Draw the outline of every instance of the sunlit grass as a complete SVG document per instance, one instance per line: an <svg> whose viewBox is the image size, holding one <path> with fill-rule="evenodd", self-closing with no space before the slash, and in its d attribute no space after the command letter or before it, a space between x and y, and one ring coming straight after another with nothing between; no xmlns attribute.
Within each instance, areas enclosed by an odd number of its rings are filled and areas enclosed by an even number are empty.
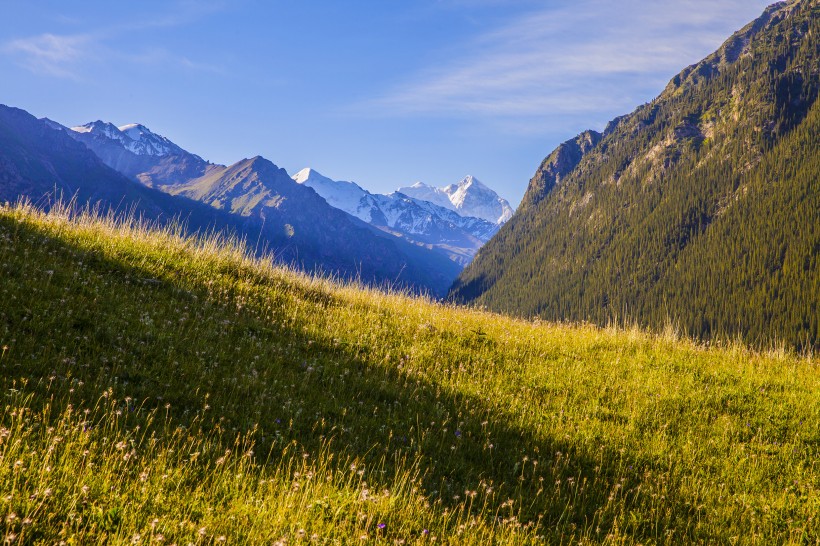
<svg viewBox="0 0 820 546"><path fill-rule="evenodd" d="M657 337L635 329L533 323L307 276L249 257L242 245L223 237L183 238L181 228L153 228L139 222L56 210L47 215L21 204L0 209L0 374L3 395L0 437L0 510L5 541L55 543L422 543L813 543L820 538L820 467L820 373L812 356L752 352L740 345L709 349L679 338L673 329Z"/></svg>

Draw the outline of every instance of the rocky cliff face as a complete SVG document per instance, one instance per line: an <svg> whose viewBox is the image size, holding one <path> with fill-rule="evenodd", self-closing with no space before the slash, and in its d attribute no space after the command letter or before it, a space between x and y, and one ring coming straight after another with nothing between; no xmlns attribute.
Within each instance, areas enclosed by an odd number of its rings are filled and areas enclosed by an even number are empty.
<svg viewBox="0 0 820 546"><path fill-rule="evenodd" d="M602 134L592 130L588 130L558 146L542 163L529 183L522 206L533 206L546 197L561 180L578 166L584 156L592 150L602 140Z"/></svg>

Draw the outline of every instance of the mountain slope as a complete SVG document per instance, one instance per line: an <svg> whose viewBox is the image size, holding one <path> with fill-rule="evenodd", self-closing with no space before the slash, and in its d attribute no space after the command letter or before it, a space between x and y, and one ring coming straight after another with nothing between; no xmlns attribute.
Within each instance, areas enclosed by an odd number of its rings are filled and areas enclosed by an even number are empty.
<svg viewBox="0 0 820 546"><path fill-rule="evenodd" d="M240 226L240 232L259 241L261 248L269 248L282 260L309 271L320 271L350 279L357 278L368 283L389 284L428 292L436 296L443 296L460 270L458 265L450 263L440 255L377 230L331 207L314 192L293 182L283 169L260 157L245 159L230 166L212 164L178 146L168 139L139 124L131 124L119 128L109 123L98 121L70 129L51 123L88 147L108 165L135 181L169 194L204 203L229 216Z"/></svg>
<svg viewBox="0 0 820 546"><path fill-rule="evenodd" d="M246 256L223 240L198 242L137 226L0 205L0 454L0 505L4 538L13 544L273 544L541 545L548 544L812 544L820 535L820 490L819 369L815 360L783 354L758 354L739 346L723 349L633 331L541 324L313 279Z"/></svg>
<svg viewBox="0 0 820 546"><path fill-rule="evenodd" d="M36 204L45 208L58 199L74 199L77 205L90 203L123 212L130 211L153 220L180 218L191 229L209 229L217 225L230 229L237 228L231 219L201 204L185 199L176 199L130 180L106 165L92 152L82 144L69 137L65 128L47 120L40 120L21 109L0 105L0 200L14 202L21 198L28 198Z"/></svg>
<svg viewBox="0 0 820 546"><path fill-rule="evenodd" d="M820 5L804 0L777 4L732 37L715 53L678 74L656 100L611 123L600 140L580 138L587 145L556 170L558 149L546 160L533 179L518 212L479 253L453 286L452 298L519 314L557 320L634 320L660 329L670 320L692 335L704 339L741 336L752 343L784 342L796 348L817 348L819 339L820 251L820 139L820 113L817 98L820 87Z"/></svg>
<svg viewBox="0 0 820 546"><path fill-rule="evenodd" d="M188 153L158 155L159 145L173 149L159 136L143 155L125 150L134 157L151 159L153 165L166 165L172 168L163 172L163 182L156 190L145 186L110 168L88 147L75 139L72 131L48 120L39 120L22 110L0 106L0 200L13 202L25 197L46 208L59 197L74 198L78 205L97 204L104 210L130 212L147 219L183 222L189 232L221 231L253 241L259 252L272 252L279 260L310 272L317 271L374 284L385 284L443 295L461 268L445 257L387 235L330 206L314 192L293 182L285 172L262 158L242 161L231 168L207 164L205 175L184 183L172 183L166 174L183 172L177 168L192 156L195 163L203 166L202 160ZM123 133L113 126L97 125L98 131L80 134L113 134L116 145ZM107 145L101 139L97 146Z"/></svg>
<svg viewBox="0 0 820 546"><path fill-rule="evenodd" d="M97 121L81 126L65 129L68 135L84 144L96 154L105 164L132 179L138 180L146 186L159 188L203 176L214 166L197 156L183 149L165 137L153 133L145 126L138 124L130 124L119 128L110 123Z"/></svg>
<svg viewBox="0 0 820 546"><path fill-rule="evenodd" d="M513 215L513 209L508 202L473 176L469 175L458 183L439 188L434 187L418 182L410 186L399 188L398 192L416 199L430 202L439 206L453 210L463 216L480 218L499 225L504 224Z"/></svg>
<svg viewBox="0 0 820 546"><path fill-rule="evenodd" d="M306 168L292 176L297 182L313 189L330 204L372 225L412 242L424 245L438 251L463 266L470 262L475 253L498 229L497 224L478 218L461 216L451 208L446 208L396 192L386 195L370 193L354 183L329 179L312 169Z"/></svg>
<svg viewBox="0 0 820 546"><path fill-rule="evenodd" d="M396 285L427 289L437 296L444 295L460 268L445 257L408 243L375 229L344 212L331 206L311 188L296 183L285 171L266 159L258 156L229 166L212 166L205 176L163 188L170 193L186 197L245 218L247 223L260 230L286 261L297 263L307 271L320 270L369 282L389 282Z"/></svg>

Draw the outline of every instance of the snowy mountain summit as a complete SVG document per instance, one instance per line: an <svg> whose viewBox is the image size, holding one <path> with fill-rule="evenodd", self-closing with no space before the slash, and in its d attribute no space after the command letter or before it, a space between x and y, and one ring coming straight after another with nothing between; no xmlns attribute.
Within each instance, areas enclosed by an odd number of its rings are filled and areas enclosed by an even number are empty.
<svg viewBox="0 0 820 546"><path fill-rule="evenodd" d="M117 141L124 148L134 154L161 157L168 155L179 155L186 153L181 148L163 136L155 134L142 124L130 124L117 127L110 123L96 121L84 125L70 128L76 133Z"/></svg>
<svg viewBox="0 0 820 546"><path fill-rule="evenodd" d="M413 186L417 189L427 188L432 191L418 191L419 197L409 195L400 190L389 194L373 194L352 182L332 180L307 167L292 176L296 182L312 188L332 206L340 209L372 225L416 244L436 249L463 266L470 262L476 251L496 233L501 222L496 223L495 211L485 207L485 212L493 220L467 215L466 210L481 210L480 206L473 204L477 194L475 183L450 185L457 204L450 201L446 193L435 188ZM485 190L490 192L497 198L496 194L482 185ZM462 206L466 200L468 207ZM484 196L485 201L492 200Z"/></svg>
<svg viewBox="0 0 820 546"><path fill-rule="evenodd" d="M384 223L385 219L380 213L376 197L353 182L333 180L310 168L304 168L291 177L298 183L312 188L332 206L342 210L368 223Z"/></svg>
<svg viewBox="0 0 820 546"><path fill-rule="evenodd" d="M457 184L453 184L443 187L434 187L418 182L408 187L399 188L399 192L414 198L428 201L457 212L461 215L480 218L501 225L510 219L514 211L508 201L502 198L494 191L482 183L475 177L468 175Z"/></svg>

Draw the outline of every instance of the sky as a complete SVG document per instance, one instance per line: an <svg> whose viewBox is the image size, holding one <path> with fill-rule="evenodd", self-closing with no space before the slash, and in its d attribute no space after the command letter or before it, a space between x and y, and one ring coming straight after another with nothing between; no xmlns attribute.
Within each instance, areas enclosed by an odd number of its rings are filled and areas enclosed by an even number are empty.
<svg viewBox="0 0 820 546"><path fill-rule="evenodd" d="M121 125L138 121L191 152L215 163L228 164L261 154L292 174L308 166L335 180L353 180L372 192L386 193L418 181L437 186L454 183L470 173L517 205L539 163L560 143L587 129L602 130L609 120L655 98L678 71L712 53L730 34L761 14L769 0L284 0L174 0L129 2L44 0L0 0L0 102L72 127L99 119Z"/></svg>

